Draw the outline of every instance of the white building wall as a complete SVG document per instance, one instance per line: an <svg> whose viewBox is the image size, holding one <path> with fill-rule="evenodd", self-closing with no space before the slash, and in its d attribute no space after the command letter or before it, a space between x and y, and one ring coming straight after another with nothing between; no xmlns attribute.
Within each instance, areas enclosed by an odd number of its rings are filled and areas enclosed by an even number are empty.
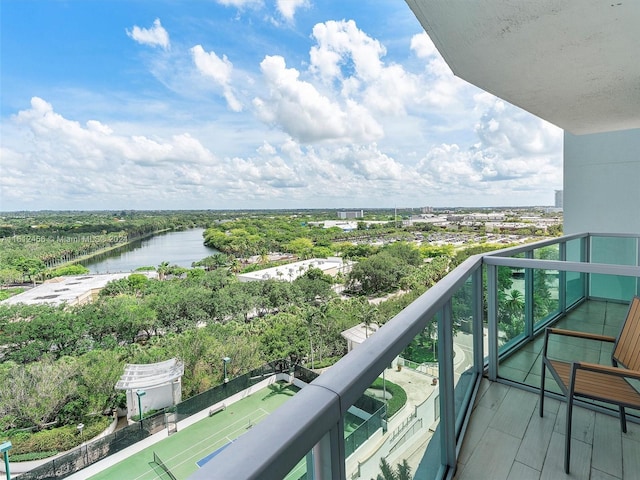
<svg viewBox="0 0 640 480"><path fill-rule="evenodd" d="M629 130L578 136L565 132L564 145L564 233L569 234L583 232L640 233L640 129Z"/></svg>

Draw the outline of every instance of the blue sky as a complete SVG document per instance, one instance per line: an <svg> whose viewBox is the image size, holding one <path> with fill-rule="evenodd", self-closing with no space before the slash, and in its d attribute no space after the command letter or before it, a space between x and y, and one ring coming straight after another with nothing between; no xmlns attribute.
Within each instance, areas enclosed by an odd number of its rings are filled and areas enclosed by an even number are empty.
<svg viewBox="0 0 640 480"><path fill-rule="evenodd" d="M542 205L553 205L554 189L562 189L561 130L454 77L406 4L400 0L197 0L2 0L0 7L0 122L0 210L314 208Z"/></svg>

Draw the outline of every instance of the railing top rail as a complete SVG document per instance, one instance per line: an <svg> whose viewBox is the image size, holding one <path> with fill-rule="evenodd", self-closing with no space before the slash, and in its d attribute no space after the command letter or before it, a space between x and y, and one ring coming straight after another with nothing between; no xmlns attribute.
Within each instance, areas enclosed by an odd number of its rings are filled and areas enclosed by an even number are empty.
<svg viewBox="0 0 640 480"><path fill-rule="evenodd" d="M610 233L600 233L584 232L539 241L503 249L493 252L489 252L483 255L494 257L510 257L531 250L561 243L565 243L574 240L582 238L601 237L631 238L640 239L640 234Z"/></svg>
<svg viewBox="0 0 640 480"><path fill-rule="evenodd" d="M631 238L640 239L640 234L618 233L609 233L595 232L592 232L588 233L589 238L590 237L610 237L627 238Z"/></svg>
<svg viewBox="0 0 640 480"><path fill-rule="evenodd" d="M525 244L485 253L484 256L510 257L514 255L535 249L573 240L588 237L589 233L581 233L547 239Z"/></svg>
<svg viewBox="0 0 640 480"><path fill-rule="evenodd" d="M483 263L490 265L503 266L519 268L527 268L549 270L569 271L574 272L603 274L633 277L640 277L640 266L634 266L610 264L580 262L553 260L528 259L505 257L487 256L483 258Z"/></svg>

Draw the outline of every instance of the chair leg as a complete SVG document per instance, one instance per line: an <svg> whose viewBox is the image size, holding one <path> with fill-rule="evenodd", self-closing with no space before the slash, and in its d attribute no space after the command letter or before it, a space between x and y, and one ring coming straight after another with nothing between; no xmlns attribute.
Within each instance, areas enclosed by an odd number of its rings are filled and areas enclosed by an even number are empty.
<svg viewBox="0 0 640 480"><path fill-rule="evenodd" d="M626 420L625 408L621 405L619 408L620 413L620 417L621 427L623 433L627 433Z"/></svg>
<svg viewBox="0 0 640 480"><path fill-rule="evenodd" d="M568 474L570 473L570 464L571 442L571 431L572 419L573 399L573 395L568 395L567 398L566 424L565 453L564 465L565 473Z"/></svg>

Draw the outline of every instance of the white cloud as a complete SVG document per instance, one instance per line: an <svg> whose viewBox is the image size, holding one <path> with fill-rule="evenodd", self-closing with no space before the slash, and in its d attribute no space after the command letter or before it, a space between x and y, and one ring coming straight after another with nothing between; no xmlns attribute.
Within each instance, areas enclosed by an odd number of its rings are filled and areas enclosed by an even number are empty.
<svg viewBox="0 0 640 480"><path fill-rule="evenodd" d="M428 187L435 191L463 195L466 191L470 200L475 196L502 196L504 205L518 205L523 203L512 192L536 192L537 196L549 191L549 199L554 188L561 186L562 170L561 152L562 138L561 130L533 116L494 97L483 95L477 97L478 104L477 109L481 114L475 128L478 140L474 145L464 148L456 144L443 144L432 147L416 164L417 172Z"/></svg>
<svg viewBox="0 0 640 480"><path fill-rule="evenodd" d="M284 18L288 21L293 21L294 17L297 10L302 7L308 7L309 5L308 0L276 0L276 8Z"/></svg>
<svg viewBox="0 0 640 480"><path fill-rule="evenodd" d="M234 208L422 205L458 205L523 204L513 192L526 192L526 204L537 203L562 185L561 145L562 131L455 78L425 34L416 35L404 44L405 64L398 43L387 46L358 28L354 21L331 21L315 25L310 42L295 61L272 53L287 51L266 44L259 63L228 49L228 56L193 43L171 45L151 33L164 31L158 19L156 26L148 30L137 27L127 34L139 42L166 48L145 57L152 73L172 94L109 94L67 95L55 101L58 111L47 101L34 96L29 107L3 123L1 192L6 206L48 208ZM283 18L293 17L305 3L276 4ZM230 0L219 2L234 7L264 6L261 2ZM82 97L84 108L70 101ZM260 21L270 19L261 11Z"/></svg>
<svg viewBox="0 0 640 480"><path fill-rule="evenodd" d="M440 56L436 48L431 39L426 32L423 32L415 35L411 38L410 49L416 53L419 58L426 58Z"/></svg>
<svg viewBox="0 0 640 480"><path fill-rule="evenodd" d="M220 4L226 6L230 6L238 8L241 8L255 6L259 6L263 4L262 0L215 0Z"/></svg>
<svg viewBox="0 0 640 480"><path fill-rule="evenodd" d="M160 19L156 18L152 27L148 29L139 27L136 24L131 31L126 30L127 35L134 40L139 43L152 46L159 46L165 49L165 50L170 48L169 33L162 27Z"/></svg>
<svg viewBox="0 0 640 480"><path fill-rule="evenodd" d="M201 45L196 45L190 50L195 64L200 73L214 80L215 83L222 87L224 96L230 109L236 112L242 111L242 105L236 97L231 86L231 79L233 70L233 66L225 54L221 59L214 51L206 53Z"/></svg>
<svg viewBox="0 0 640 480"><path fill-rule="evenodd" d="M330 21L315 25L313 29L313 37L318 43L310 49L310 72L316 75L327 85L338 85L342 96L356 100L373 112L384 115L403 116L408 109L426 108L450 109L460 102L461 92L468 87L466 83L453 76L426 34L412 37L410 48L420 57L427 60L424 71L415 73L409 71L400 63L383 61L387 53L385 46L358 28L355 21Z"/></svg>
<svg viewBox="0 0 640 480"><path fill-rule="evenodd" d="M381 57L386 54L386 48L378 41L373 39L357 28L356 23L352 20L346 21L342 20L316 24L313 29L313 35L318 45L310 49L311 70L316 71L324 79L329 81L342 76L341 67L347 67L350 61L353 65L354 75L366 81L374 79L379 76L382 66Z"/></svg>
<svg viewBox="0 0 640 480"><path fill-rule="evenodd" d="M52 105L40 98L34 97L31 102L31 108L21 111L15 116L13 128L27 129L33 134L28 146L23 144L19 154L7 155L12 160L29 166L29 185L25 184L19 168L9 168L3 175L8 187L3 189L3 195L12 200L39 197L44 201L66 198L66 202L73 202L77 199L90 200L102 192L110 196L128 196L162 189L164 184L193 184L203 173L219 164L215 156L197 140L187 133L174 135L167 139L132 136L116 132L110 127L92 119L84 125L76 121L69 120L54 111Z"/></svg>
<svg viewBox="0 0 640 480"><path fill-rule="evenodd" d="M279 56L267 56L260 65L269 94L268 98L254 98L254 106L260 118L266 123L278 125L291 136L303 142L313 142L325 140L346 141L371 141L380 137L383 133L380 126L365 108L352 101L348 101L342 104L320 93L313 84L299 79L300 74L296 69L287 68L283 58Z"/></svg>

